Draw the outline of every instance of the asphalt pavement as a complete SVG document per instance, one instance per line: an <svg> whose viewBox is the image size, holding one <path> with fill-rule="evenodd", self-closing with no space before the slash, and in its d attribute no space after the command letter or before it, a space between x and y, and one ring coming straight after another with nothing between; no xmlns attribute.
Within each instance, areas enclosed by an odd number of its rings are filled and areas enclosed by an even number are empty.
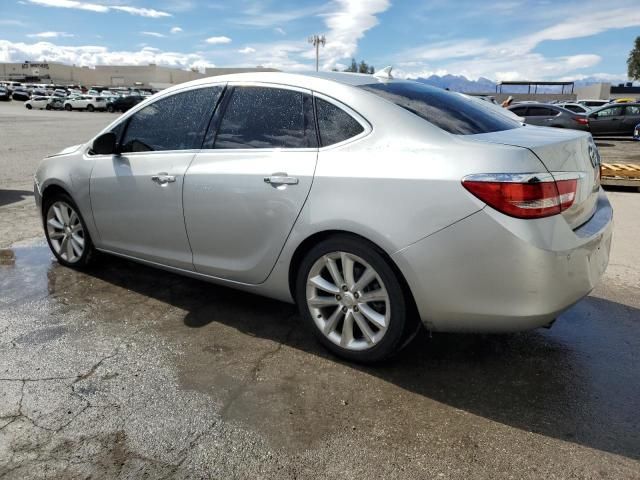
<svg viewBox="0 0 640 480"><path fill-rule="evenodd" d="M0 478L265 478L640 479L640 248L640 192L610 192L616 220L611 263L600 286L559 318L552 328L510 335L452 335L420 333L410 346L385 365L364 367L340 361L323 350L303 327L293 306L104 256L93 270L84 273L58 266L45 245L31 190L32 176L40 157L89 138L117 116L104 113L27 111L16 102L0 105L0 279Z"/></svg>

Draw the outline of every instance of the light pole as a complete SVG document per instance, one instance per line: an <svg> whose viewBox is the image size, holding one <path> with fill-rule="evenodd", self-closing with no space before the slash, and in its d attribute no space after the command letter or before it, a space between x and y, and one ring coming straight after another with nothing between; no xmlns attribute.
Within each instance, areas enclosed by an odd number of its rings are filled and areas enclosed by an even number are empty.
<svg viewBox="0 0 640 480"><path fill-rule="evenodd" d="M319 69L319 48L320 46L324 46L326 43L326 39L324 35L313 35L308 38L308 42L312 44L315 48L316 58L316 71L320 70Z"/></svg>

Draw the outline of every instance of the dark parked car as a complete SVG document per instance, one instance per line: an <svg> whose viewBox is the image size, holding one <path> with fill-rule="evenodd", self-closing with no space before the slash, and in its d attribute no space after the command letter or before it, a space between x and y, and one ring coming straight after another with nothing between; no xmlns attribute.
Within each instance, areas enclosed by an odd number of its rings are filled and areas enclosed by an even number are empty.
<svg viewBox="0 0 640 480"><path fill-rule="evenodd" d="M25 101L30 99L31 96L29 92L25 90L19 90L15 89L12 95L13 100L21 101Z"/></svg>
<svg viewBox="0 0 640 480"><path fill-rule="evenodd" d="M145 98L141 96L131 95L132 96L121 97L107 103L107 107L106 108L108 112L124 112L128 110L142 101Z"/></svg>
<svg viewBox="0 0 640 480"><path fill-rule="evenodd" d="M11 99L11 95L7 88L0 87L0 101L10 101Z"/></svg>
<svg viewBox="0 0 640 480"><path fill-rule="evenodd" d="M592 134L595 135L620 135L629 136L633 135L635 126L640 123L640 103L626 103L624 104L614 104L605 106L593 111L588 116Z"/></svg>
<svg viewBox="0 0 640 480"><path fill-rule="evenodd" d="M584 114L579 114L555 105L535 103L537 104L519 104L508 108L519 117L525 117L525 123L533 125L562 128L566 128L589 131L589 121Z"/></svg>

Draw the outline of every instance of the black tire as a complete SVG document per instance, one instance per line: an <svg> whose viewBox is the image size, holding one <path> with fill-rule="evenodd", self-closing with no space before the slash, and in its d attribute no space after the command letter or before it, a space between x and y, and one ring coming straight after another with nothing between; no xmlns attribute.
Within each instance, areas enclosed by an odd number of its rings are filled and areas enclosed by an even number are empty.
<svg viewBox="0 0 640 480"><path fill-rule="evenodd" d="M114 113L115 111L114 107L112 106L114 105L107 105L106 110L110 113Z"/></svg>
<svg viewBox="0 0 640 480"><path fill-rule="evenodd" d="M71 110L72 112L72 108L70 104L66 104L64 107L65 110L70 112Z"/></svg>
<svg viewBox="0 0 640 480"><path fill-rule="evenodd" d="M95 110L94 106L90 104L86 107L87 111L92 112Z"/></svg>
<svg viewBox="0 0 640 480"><path fill-rule="evenodd" d="M52 106L51 108L51 105L47 104L45 108L47 110L51 110Z"/></svg>
<svg viewBox="0 0 640 480"><path fill-rule="evenodd" d="M43 222L43 226L48 245L59 263L67 267L79 269L84 269L90 266L94 262L96 251L83 218L77 206L71 197L64 193L56 193L45 197L43 204L42 216ZM82 255L76 260L71 262L68 261L58 254L52 243L47 225L47 215L50 208L57 202L64 202L72 208L76 213L80 222L83 231L84 247Z"/></svg>
<svg viewBox="0 0 640 480"><path fill-rule="evenodd" d="M347 235L335 235L311 248L301 262L296 275L295 292L296 302L303 320L312 331L321 344L336 355L350 361L362 363L372 363L381 361L396 353L407 343L406 341L416 330L415 318L411 314L411 302L403 290L403 284L384 254L378 247L360 238ZM383 337L371 347L363 350L353 350L341 347L325 336L317 325L307 304L307 279L314 263L325 255L333 252L345 252L356 256L367 262L376 272L382 281L389 297L390 311L389 323Z"/></svg>
<svg viewBox="0 0 640 480"><path fill-rule="evenodd" d="M33 109L32 108L32 105L28 104L26 104L25 107L29 110Z"/></svg>

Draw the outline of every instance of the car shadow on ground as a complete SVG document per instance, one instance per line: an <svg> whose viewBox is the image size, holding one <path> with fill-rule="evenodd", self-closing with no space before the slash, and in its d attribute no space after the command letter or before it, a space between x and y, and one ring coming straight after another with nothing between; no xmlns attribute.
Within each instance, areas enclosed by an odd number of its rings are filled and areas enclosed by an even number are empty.
<svg viewBox="0 0 640 480"><path fill-rule="evenodd" d="M33 191L13 190L0 189L0 207L14 203L20 202L33 195Z"/></svg>
<svg viewBox="0 0 640 480"><path fill-rule="evenodd" d="M424 331L397 356L378 366L364 366L341 361L325 351L304 328L296 329L300 319L294 306L231 289L176 275L117 258L102 256L99 265L88 272L89 276L185 311L183 322L187 328L204 329L213 322L221 323L252 337L265 338L362 372L441 403L515 428L640 460L640 416L637 411L640 394L640 371L637 367L640 325L640 310L604 299L589 296L560 317L553 328L509 335L429 334ZM63 268L54 263L49 270L50 278ZM87 288L96 288L94 282L87 282ZM294 328L300 333L289 335Z"/></svg>

